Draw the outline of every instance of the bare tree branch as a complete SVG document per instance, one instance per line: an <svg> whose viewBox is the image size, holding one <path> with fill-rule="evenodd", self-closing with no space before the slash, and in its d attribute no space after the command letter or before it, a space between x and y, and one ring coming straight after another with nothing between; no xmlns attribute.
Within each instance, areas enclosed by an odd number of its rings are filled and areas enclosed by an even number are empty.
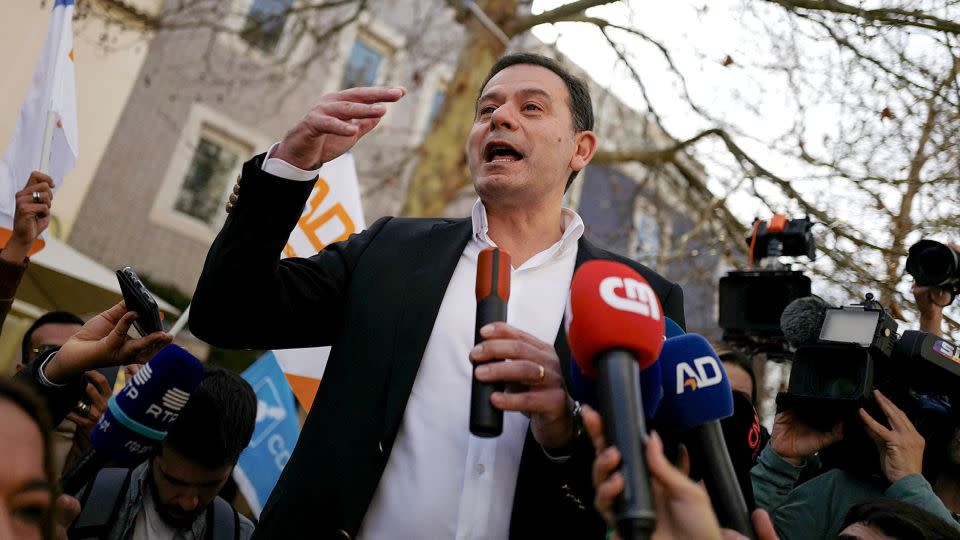
<svg viewBox="0 0 960 540"><path fill-rule="evenodd" d="M561 22L566 20L570 17L583 14L587 9L598 6L613 3L618 0L579 0L565 4L551 10L546 11L539 14L516 18L508 25L503 29L507 34L512 37L536 26L542 24Z"/></svg>
<svg viewBox="0 0 960 540"><path fill-rule="evenodd" d="M867 9L844 3L837 0L765 0L771 3L777 4L791 11L799 10L824 11L855 16L863 20L895 26L908 26L944 32L960 36L960 24L953 21L943 19L922 11L897 8L883 8Z"/></svg>

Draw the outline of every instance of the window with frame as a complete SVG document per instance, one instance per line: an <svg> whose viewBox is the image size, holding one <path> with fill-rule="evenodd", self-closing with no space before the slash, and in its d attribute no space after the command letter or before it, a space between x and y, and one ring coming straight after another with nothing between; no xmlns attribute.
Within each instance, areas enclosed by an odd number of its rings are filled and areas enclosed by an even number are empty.
<svg viewBox="0 0 960 540"><path fill-rule="evenodd" d="M642 264L652 268L656 268L661 247L660 242L661 227L654 215L648 214L641 209L635 213L634 221L633 258Z"/></svg>
<svg viewBox="0 0 960 540"><path fill-rule="evenodd" d="M285 27L287 19L293 0L253 0L247 15L245 26L241 33L242 37L251 45L266 52L271 53L275 51Z"/></svg>
<svg viewBox="0 0 960 540"><path fill-rule="evenodd" d="M377 83L379 70L384 60L384 55L375 48L358 37L354 42L350 53L347 59L341 84L341 88L371 86Z"/></svg>
<svg viewBox="0 0 960 540"><path fill-rule="evenodd" d="M178 191L173 209L212 226L216 225L217 220L222 218L220 210L234 174L240 163L240 156L250 152L237 143L231 143L227 138L219 137L204 129L197 143L188 169Z"/></svg>

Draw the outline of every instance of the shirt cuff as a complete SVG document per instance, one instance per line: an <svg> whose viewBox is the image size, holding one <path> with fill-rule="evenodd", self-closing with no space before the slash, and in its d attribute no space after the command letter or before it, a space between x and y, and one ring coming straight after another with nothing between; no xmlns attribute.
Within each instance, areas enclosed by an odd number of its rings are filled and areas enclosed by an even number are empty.
<svg viewBox="0 0 960 540"><path fill-rule="evenodd" d="M67 386L67 384L60 384L54 383L48 379L45 375L44 371L51 359L53 359L58 352L53 352L45 359L41 365L38 370L38 378L41 385L52 388L61 388Z"/></svg>
<svg viewBox="0 0 960 540"><path fill-rule="evenodd" d="M310 171L304 170L292 165L282 159L270 157L278 146L279 142L273 144L267 153L262 165L262 170L272 175L289 180L302 181L311 181L319 175L320 168Z"/></svg>
<svg viewBox="0 0 960 540"><path fill-rule="evenodd" d="M902 499L907 496L914 495L923 491L928 491L932 492L932 488L927 480L920 474L913 474L901 478L892 484L886 489L885 494L889 498Z"/></svg>

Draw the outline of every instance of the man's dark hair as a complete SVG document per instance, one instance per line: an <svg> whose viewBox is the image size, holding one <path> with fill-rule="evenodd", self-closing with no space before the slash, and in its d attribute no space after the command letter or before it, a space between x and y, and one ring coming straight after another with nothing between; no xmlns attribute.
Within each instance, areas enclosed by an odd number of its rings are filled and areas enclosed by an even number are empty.
<svg viewBox="0 0 960 540"><path fill-rule="evenodd" d="M37 318L26 331L23 338L21 346L21 363L27 364L31 347L32 334L40 327L47 324L72 324L83 325L84 321L78 316L72 313L65 311L51 311Z"/></svg>
<svg viewBox="0 0 960 540"><path fill-rule="evenodd" d="M878 529L886 535L899 539L924 540L960 540L960 532L940 518L927 511L913 505L889 498L873 498L858 503L852 506L844 518L841 530L855 523L860 523ZM845 535L839 535L838 540L852 537Z"/></svg>
<svg viewBox="0 0 960 540"><path fill-rule="evenodd" d="M480 88L481 93L491 79L498 73L509 67L516 65L533 65L543 67L555 73L565 84L570 95L568 104L573 118L573 127L575 132L589 131L593 129L594 119L591 99L588 86L584 81L574 75L554 59L533 53L520 52L509 54L500 58L491 69ZM568 179L565 190L569 188L574 179L577 175L577 171L573 171Z"/></svg>
<svg viewBox="0 0 960 540"><path fill-rule="evenodd" d="M252 387L236 373L222 368L206 366L203 379L169 430L165 443L191 461L203 467L214 468L229 464L235 464L240 454L250 441L255 427L257 400Z"/></svg>

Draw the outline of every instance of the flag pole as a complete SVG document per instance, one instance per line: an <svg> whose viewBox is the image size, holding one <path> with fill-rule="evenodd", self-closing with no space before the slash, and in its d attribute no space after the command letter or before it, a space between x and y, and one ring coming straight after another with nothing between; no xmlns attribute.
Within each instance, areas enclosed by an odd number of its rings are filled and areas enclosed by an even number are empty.
<svg viewBox="0 0 960 540"><path fill-rule="evenodd" d="M188 321L191 304L184 310L169 332L174 338L183 330L186 325Z"/></svg>
<svg viewBox="0 0 960 540"><path fill-rule="evenodd" d="M43 134L40 159L38 170L44 174L48 174L49 165L52 146L52 142L56 121L56 113L52 110L48 111L47 119Z"/></svg>

